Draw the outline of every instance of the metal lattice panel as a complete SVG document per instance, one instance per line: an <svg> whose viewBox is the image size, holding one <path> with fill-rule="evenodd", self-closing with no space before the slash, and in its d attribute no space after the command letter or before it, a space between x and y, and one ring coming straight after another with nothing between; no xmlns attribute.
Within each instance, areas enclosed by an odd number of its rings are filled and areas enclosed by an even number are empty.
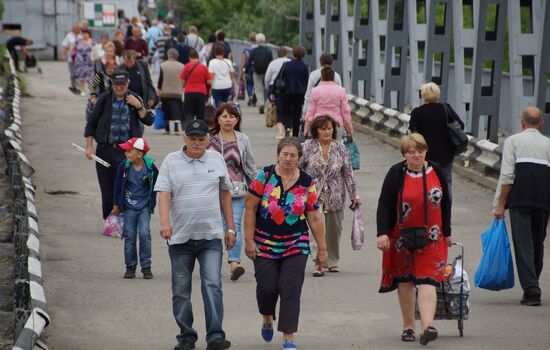
<svg viewBox="0 0 550 350"><path fill-rule="evenodd" d="M316 65L316 58L320 49L319 45L320 41L319 34L320 36L320 28L318 36L316 32L316 23L320 14L320 0L316 0L310 1L302 0L300 8L300 44L306 48L307 54L304 60L310 67L313 70Z"/></svg>
<svg viewBox="0 0 550 350"><path fill-rule="evenodd" d="M388 0L387 5L387 11L388 15L385 60L384 99L384 106L402 111L404 107L407 76L407 61L408 47L409 25L409 9L404 0Z"/></svg>
<svg viewBox="0 0 550 350"><path fill-rule="evenodd" d="M488 139L494 142L498 142L498 129L500 112L499 108L504 54L507 9L507 0L480 0L479 19L479 24L477 32L476 50L475 57L473 87L472 132L475 137ZM493 23L488 23L488 15L490 11L494 12ZM484 74L485 65L487 65L488 74ZM487 120L482 123L483 116Z"/></svg>
<svg viewBox="0 0 550 350"><path fill-rule="evenodd" d="M373 0L355 0L354 9L355 20L354 29L354 33L355 39L353 52L352 87L351 92L357 96L368 99L373 95L371 88L373 75L372 71L373 63L373 37L371 21L373 14ZM363 17L361 13L361 5L367 3L367 16Z"/></svg>
<svg viewBox="0 0 550 350"><path fill-rule="evenodd" d="M440 101L445 102L449 101L447 97L449 88L449 70L451 51L453 8L452 0L431 0L429 7L428 27L427 42L425 58L425 80L433 82L439 85L441 92ZM443 11L443 23L438 23L436 15L441 15Z"/></svg>
<svg viewBox="0 0 550 350"><path fill-rule="evenodd" d="M538 59L539 64L537 65L539 68L538 75L536 80L537 84L536 91L537 101L537 105L544 113L544 117L547 119L543 131L544 135L550 135L550 92L548 88L548 80L550 80L550 5L549 1L545 1L544 7L542 33L539 47L540 49Z"/></svg>
<svg viewBox="0 0 550 350"><path fill-rule="evenodd" d="M405 97L411 107L416 107L420 105L420 100L418 92L420 85L427 81L424 76L425 68L425 58L420 55L426 51L427 33L427 15L428 7L426 1L428 0L415 0L406 2L409 7L410 18L409 16L410 56L410 78L408 82L410 86L409 90L411 93ZM417 11L422 8L424 10Z"/></svg>
<svg viewBox="0 0 550 350"><path fill-rule="evenodd" d="M374 81L370 88L373 89L376 102L381 103L383 102L383 97L385 74L385 61L382 55L382 43L385 51L387 38L387 17L383 19L380 18L380 12L379 1L373 0L371 4L372 6L372 15L370 16L372 28L373 65Z"/></svg>
<svg viewBox="0 0 550 350"><path fill-rule="evenodd" d="M536 58L539 52L542 7L540 0L526 1L509 0L508 3L510 63L511 94L513 97L510 101L512 106L510 113L514 118L502 118L500 127L506 130L516 132L520 131L520 124L516 121L524 107L535 105L535 74L540 70L540 66L536 66Z"/></svg>

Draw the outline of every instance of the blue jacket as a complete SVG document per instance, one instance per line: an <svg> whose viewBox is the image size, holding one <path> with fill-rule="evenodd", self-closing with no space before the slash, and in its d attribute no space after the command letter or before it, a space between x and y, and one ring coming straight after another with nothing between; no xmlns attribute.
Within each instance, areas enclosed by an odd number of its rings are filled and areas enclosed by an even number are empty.
<svg viewBox="0 0 550 350"><path fill-rule="evenodd" d="M115 178L114 195L114 199L113 204L119 207L121 212L123 212L125 203L124 197L127 181L126 172L132 164L126 159L119 164ZM156 203L156 193L153 189L158 176L158 170L154 163L153 159L148 157L144 157L144 164L148 170L149 196L150 203L149 201L150 212L153 214Z"/></svg>

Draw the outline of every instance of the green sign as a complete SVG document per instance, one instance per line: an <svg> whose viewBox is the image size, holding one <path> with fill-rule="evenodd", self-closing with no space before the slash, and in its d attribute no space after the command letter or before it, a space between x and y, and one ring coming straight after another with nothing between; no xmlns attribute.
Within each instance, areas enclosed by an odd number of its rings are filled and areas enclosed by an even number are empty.
<svg viewBox="0 0 550 350"><path fill-rule="evenodd" d="M83 8L84 13L83 18L88 21L89 26L95 28L103 28L116 27L116 3L107 3L85 2Z"/></svg>

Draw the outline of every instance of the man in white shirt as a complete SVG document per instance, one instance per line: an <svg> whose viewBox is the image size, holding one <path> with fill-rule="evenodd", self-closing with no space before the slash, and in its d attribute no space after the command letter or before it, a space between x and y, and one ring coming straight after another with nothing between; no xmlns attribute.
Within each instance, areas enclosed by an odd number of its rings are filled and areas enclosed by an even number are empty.
<svg viewBox="0 0 550 350"><path fill-rule="evenodd" d="M62 42L63 50L61 56L61 60L66 60L67 62L70 75L70 83L69 90L75 94L79 96L80 91L77 87L77 80L74 74L73 64L70 59L71 54L77 40L81 38L81 28L79 22L74 22L73 26L72 31L67 34Z"/></svg>

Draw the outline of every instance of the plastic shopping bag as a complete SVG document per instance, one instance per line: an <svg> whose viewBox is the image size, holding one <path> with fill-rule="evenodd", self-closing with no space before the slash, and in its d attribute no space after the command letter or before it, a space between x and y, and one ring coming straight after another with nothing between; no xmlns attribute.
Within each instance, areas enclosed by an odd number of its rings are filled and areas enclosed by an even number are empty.
<svg viewBox="0 0 550 350"><path fill-rule="evenodd" d="M154 126L153 124L154 129L165 129L166 127L166 122L164 114L164 112L160 106L155 109L154 122Z"/></svg>
<svg viewBox="0 0 550 350"><path fill-rule="evenodd" d="M481 234L482 246L482 256L475 274L475 286L480 288L497 291L514 287L514 273L509 240L504 218L499 220L495 219L492 224L490 229Z"/></svg>
<svg viewBox="0 0 550 350"><path fill-rule="evenodd" d="M347 148L350 156L350 162L353 170L359 170L360 168L360 156L359 149L356 143L351 139L347 137L345 137L343 141Z"/></svg>
<svg viewBox="0 0 550 350"><path fill-rule="evenodd" d="M111 214L105 219L105 223L103 235L105 236L109 236L115 238L123 238L123 219L122 215L116 216L112 214Z"/></svg>
<svg viewBox="0 0 550 350"><path fill-rule="evenodd" d="M353 224L352 227L351 242L353 250L359 250L363 247L364 241L364 215L362 211L358 207L354 209L353 208L354 214Z"/></svg>

